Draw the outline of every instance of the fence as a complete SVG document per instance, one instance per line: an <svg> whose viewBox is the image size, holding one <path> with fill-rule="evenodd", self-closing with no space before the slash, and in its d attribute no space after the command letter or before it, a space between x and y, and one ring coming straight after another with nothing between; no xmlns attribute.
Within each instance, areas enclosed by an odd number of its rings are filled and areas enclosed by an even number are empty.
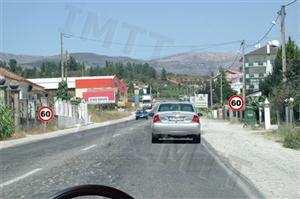
<svg viewBox="0 0 300 199"><path fill-rule="evenodd" d="M87 104L82 102L76 105L66 101L56 100L54 106L55 114L57 117L57 125L59 129L72 127L78 124L83 125L85 125L90 122L89 117L88 111Z"/></svg>
<svg viewBox="0 0 300 199"><path fill-rule="evenodd" d="M13 116L15 119L16 132L17 131L29 132L33 129L38 129L43 127L39 120L38 122L36 115L38 107L42 106L43 105L49 105L48 102L47 98L40 98L38 99L19 99L17 103L18 103L18 106L12 103L11 106L13 110Z"/></svg>

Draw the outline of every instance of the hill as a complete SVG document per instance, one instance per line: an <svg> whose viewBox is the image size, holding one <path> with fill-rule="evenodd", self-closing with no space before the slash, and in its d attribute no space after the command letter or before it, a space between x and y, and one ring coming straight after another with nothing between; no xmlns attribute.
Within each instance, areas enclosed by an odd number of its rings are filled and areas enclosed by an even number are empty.
<svg viewBox="0 0 300 199"><path fill-rule="evenodd" d="M142 63L147 62L154 68L159 72L160 72L162 68L165 68L167 72L178 74L199 75L208 75L212 73L210 72L215 72L218 67L226 67L230 66L233 61L234 57L233 53L211 52L195 52L183 53L172 55L158 59L146 60L134 59L129 57L100 55L95 53L80 52L78 53L70 53L76 60L80 62L84 62L87 66L92 67L105 67L105 61L126 63L129 62ZM60 55L46 56L17 55L5 53L0 53L0 60L8 61L10 59L16 59L21 66L25 68L40 67L44 61L50 61L59 62ZM233 67L235 68L239 66L236 64Z"/></svg>

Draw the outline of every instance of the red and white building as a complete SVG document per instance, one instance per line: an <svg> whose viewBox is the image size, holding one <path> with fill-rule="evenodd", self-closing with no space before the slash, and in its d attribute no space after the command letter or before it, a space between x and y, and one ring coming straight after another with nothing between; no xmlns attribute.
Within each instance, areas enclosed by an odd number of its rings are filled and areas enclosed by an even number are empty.
<svg viewBox="0 0 300 199"><path fill-rule="evenodd" d="M226 69L228 70L225 70L226 77L230 84L231 88L239 93L239 91L240 93L243 86L242 80L243 74L243 73L239 72L241 71L230 69Z"/></svg>
<svg viewBox="0 0 300 199"><path fill-rule="evenodd" d="M126 85L123 80L121 80L116 76L92 76L92 77L76 79L75 82L75 96L84 99L87 103L92 104L117 104L123 106L124 106L127 100L127 91L128 89Z"/></svg>

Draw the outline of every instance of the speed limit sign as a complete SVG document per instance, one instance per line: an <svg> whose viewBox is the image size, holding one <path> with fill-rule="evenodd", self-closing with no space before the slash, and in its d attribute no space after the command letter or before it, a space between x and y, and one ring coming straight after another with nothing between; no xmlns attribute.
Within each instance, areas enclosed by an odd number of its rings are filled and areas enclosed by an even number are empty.
<svg viewBox="0 0 300 199"><path fill-rule="evenodd" d="M52 108L45 106L43 106L38 109L38 113L37 115L38 119L42 122L48 122L52 120L54 116L54 113Z"/></svg>
<svg viewBox="0 0 300 199"><path fill-rule="evenodd" d="M237 95L234 95L230 97L228 101L228 104L230 108L234 111L240 111L244 106L244 101L242 97Z"/></svg>

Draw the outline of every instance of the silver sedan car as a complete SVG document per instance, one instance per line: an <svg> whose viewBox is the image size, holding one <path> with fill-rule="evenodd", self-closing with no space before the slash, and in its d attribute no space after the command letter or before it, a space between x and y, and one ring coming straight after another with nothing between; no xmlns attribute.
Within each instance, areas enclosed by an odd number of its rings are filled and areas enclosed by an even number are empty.
<svg viewBox="0 0 300 199"><path fill-rule="evenodd" d="M177 138L192 138L195 143L200 143L201 139L200 128L200 113L197 113L193 104L186 102L162 102L157 106L155 110L153 110L153 114L151 122L152 136L152 143L155 143L168 137Z"/></svg>

